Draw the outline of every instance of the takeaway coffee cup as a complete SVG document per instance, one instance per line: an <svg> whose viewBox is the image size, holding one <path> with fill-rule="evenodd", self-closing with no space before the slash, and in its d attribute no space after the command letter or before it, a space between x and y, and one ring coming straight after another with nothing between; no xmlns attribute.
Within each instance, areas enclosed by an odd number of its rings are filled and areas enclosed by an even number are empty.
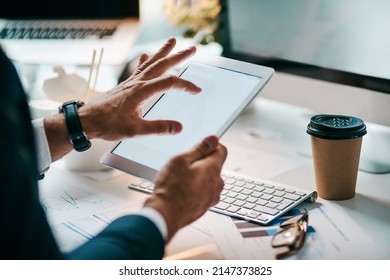
<svg viewBox="0 0 390 280"><path fill-rule="evenodd" d="M356 184L360 155L362 141L362 137L367 133L365 123L360 119L355 117L340 115L320 114L312 117L307 127L307 132L311 137L311 143L315 176L316 184L318 195L322 198L330 200L344 200L352 198L355 194Z"/></svg>

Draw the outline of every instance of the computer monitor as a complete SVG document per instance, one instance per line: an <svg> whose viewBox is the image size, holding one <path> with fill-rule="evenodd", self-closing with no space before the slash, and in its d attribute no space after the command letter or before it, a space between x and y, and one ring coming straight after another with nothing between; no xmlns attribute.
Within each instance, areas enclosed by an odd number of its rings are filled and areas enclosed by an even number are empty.
<svg viewBox="0 0 390 280"><path fill-rule="evenodd" d="M219 35L223 48L223 55L229 57L273 67L275 70L309 77L373 90L390 94L390 36L388 36L388 27L390 27L390 1L382 0L325 0L271 0L221 0L222 10L220 14L220 24Z"/></svg>
<svg viewBox="0 0 390 280"><path fill-rule="evenodd" d="M368 94L390 94L390 36L388 36L388 27L390 27L390 1L382 0L325 0L221 0L222 9L219 16L220 24L217 36L223 47L223 56L246 61L272 67L278 72L283 72L355 87L367 89ZM375 173L386 173L390 171L390 159L372 160L361 159L361 165L363 170ZM378 150L386 150L390 142L390 133L385 132L375 137L375 144L380 142Z"/></svg>

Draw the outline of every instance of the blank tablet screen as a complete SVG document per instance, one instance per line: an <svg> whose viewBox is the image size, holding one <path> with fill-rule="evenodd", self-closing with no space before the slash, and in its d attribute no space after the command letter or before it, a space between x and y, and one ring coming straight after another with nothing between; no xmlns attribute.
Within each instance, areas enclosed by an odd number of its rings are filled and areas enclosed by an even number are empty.
<svg viewBox="0 0 390 280"><path fill-rule="evenodd" d="M202 92L194 95L182 91L172 90L164 94L154 106L143 117L147 120L157 120L162 119L179 121L183 126L182 132L176 135L162 135L142 136L125 140L115 147L112 153L156 170L160 170L171 157L190 149L205 137L211 135L221 136L237 116L255 95L249 95L259 83L260 77L205 64L192 62L182 74L181 77L190 81L202 88Z"/></svg>

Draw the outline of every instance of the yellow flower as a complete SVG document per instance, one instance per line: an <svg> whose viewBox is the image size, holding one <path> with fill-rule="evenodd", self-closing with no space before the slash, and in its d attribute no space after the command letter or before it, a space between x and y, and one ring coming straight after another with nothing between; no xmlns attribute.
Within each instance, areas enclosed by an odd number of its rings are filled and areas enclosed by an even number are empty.
<svg viewBox="0 0 390 280"><path fill-rule="evenodd" d="M163 5L163 9L168 17L170 23L175 26L180 27L184 27L191 31L195 33L205 29L212 33L216 31L218 27L218 16L221 10L221 6L219 0L164 0Z"/></svg>

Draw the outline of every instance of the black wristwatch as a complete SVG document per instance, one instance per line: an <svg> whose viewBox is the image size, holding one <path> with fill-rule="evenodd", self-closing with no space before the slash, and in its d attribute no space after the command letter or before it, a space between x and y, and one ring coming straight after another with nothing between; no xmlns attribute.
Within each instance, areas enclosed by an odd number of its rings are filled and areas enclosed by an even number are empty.
<svg viewBox="0 0 390 280"><path fill-rule="evenodd" d="M78 108L85 104L84 102L77 100L73 100L63 103L59 108L59 113L63 113L65 118L66 125L68 130L70 141L73 146L74 150L80 152L85 151L91 147L91 143L89 140L82 127L78 113Z"/></svg>

